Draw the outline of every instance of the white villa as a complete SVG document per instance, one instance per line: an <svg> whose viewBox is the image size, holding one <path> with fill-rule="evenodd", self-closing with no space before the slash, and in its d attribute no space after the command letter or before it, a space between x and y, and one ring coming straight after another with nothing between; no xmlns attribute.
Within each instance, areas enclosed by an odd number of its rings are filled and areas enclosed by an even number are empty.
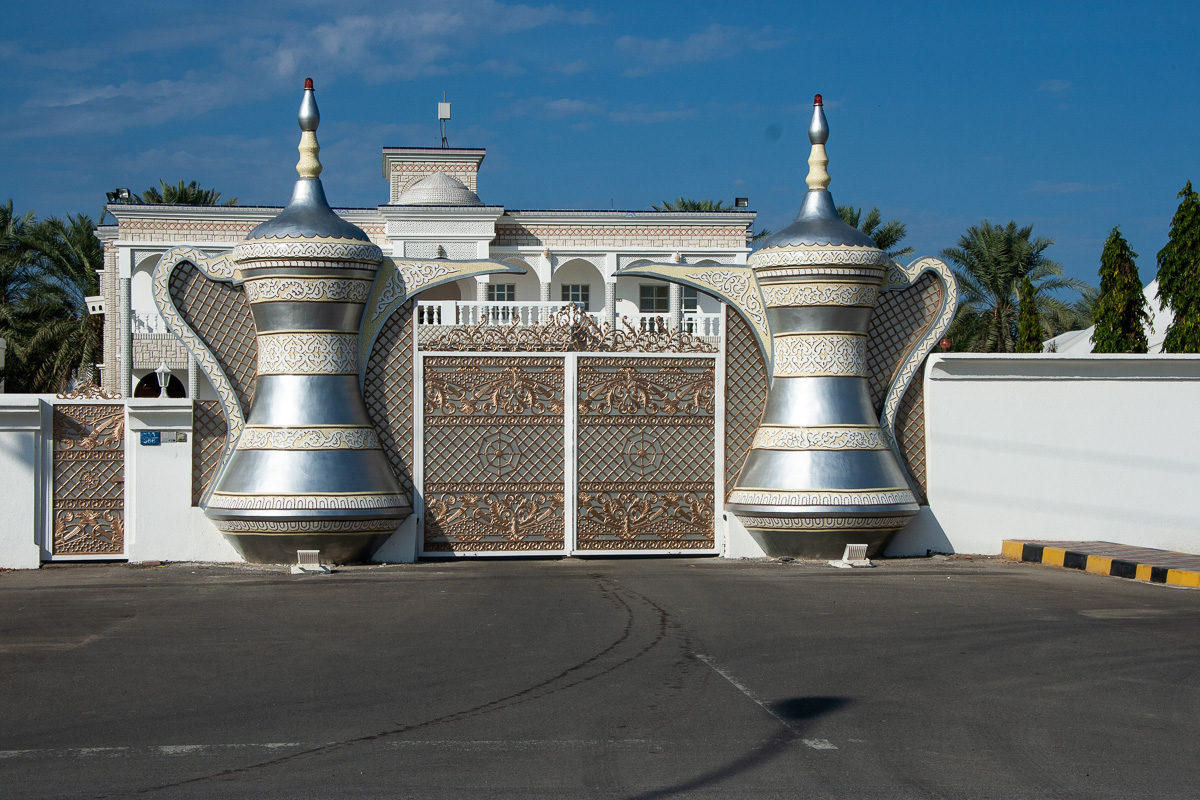
<svg viewBox="0 0 1200 800"><path fill-rule="evenodd" d="M708 212L513 210L484 203L478 195L478 170L486 154L484 149L389 147L382 151L383 177L389 182L388 202L375 208L337 209L337 213L362 228L387 255L407 258L496 259L524 267L525 275L480 276L433 289L422 295L416 314L420 325L531 323L571 304L608 325L679 327L705 338L720 336L720 302L704 293L651 279L614 277L619 269L640 262L745 264L750 250L749 235L756 214L743 210ZM179 343L167 330L152 301L152 273L163 252L184 245L214 254L231 250L250 230L278 214L281 206L183 206L113 203L107 209L117 222L97 230L106 250L99 297L90 299L93 313L105 313L102 387L129 396L141 384L143 393L157 395L158 379L153 371L164 362L172 371L171 394L202 398L214 397Z"/></svg>

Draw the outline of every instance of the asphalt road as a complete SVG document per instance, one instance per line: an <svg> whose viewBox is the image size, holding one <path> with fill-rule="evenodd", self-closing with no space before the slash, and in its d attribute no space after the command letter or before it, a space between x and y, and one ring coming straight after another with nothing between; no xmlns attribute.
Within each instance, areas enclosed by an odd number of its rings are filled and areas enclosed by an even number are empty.
<svg viewBox="0 0 1200 800"><path fill-rule="evenodd" d="M0 798L451 798L869 797L874 798L1196 798L1200 787L1200 592L988 559L893 561L872 570L837 570L812 564L681 559L464 561L347 569L329 576L292 576L280 571L233 567L85 565L0 574Z"/></svg>

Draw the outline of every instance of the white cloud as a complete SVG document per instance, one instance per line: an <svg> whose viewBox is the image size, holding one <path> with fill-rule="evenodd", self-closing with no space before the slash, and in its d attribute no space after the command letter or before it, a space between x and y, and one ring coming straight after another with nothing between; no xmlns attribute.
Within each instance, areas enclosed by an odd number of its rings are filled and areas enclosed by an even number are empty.
<svg viewBox="0 0 1200 800"><path fill-rule="evenodd" d="M1062 94L1072 88L1074 84L1070 81L1059 79L1043 79L1038 87L1038 91L1050 94Z"/></svg>
<svg viewBox="0 0 1200 800"><path fill-rule="evenodd" d="M787 43L789 38L768 27L755 30L740 26L730 26L713 23L706 29L680 40L665 38L653 39L631 36L622 36L615 41L616 47L636 63L622 74L633 76L649 74L657 68L681 64L705 62L726 59L746 50L760 51L777 48Z"/></svg>
<svg viewBox="0 0 1200 800"><path fill-rule="evenodd" d="M28 99L20 107L13 101L0 111L0 139L81 134L101 130L112 133L224 108L246 105L272 96L310 75L327 85L341 77L355 76L372 83L415 80L441 74L487 71L513 77L525 71L519 60L490 58L474 63L472 54L506 36L554 25L578 26L594 23L594 13L554 5L508 4L492 0L444 0L435 6L416 0L404 0L384 9L369 3L345 0L336 5L310 4L301 7L265 5L238 11L238 25L232 30L218 14L184 9L155 22L125 29L119 38L99 39L86 45L56 49L22 41L0 43L0 55L18 71Z"/></svg>
<svg viewBox="0 0 1200 800"><path fill-rule="evenodd" d="M588 63L582 59L578 59L567 63L554 65L551 69L565 76L572 76L583 72L589 69Z"/></svg>
<svg viewBox="0 0 1200 800"><path fill-rule="evenodd" d="M499 114L500 118L507 119L523 116L533 116L545 119L558 119L575 116L588 116L602 114L604 110L601 105L589 101L567 98L552 99L547 97L530 97L515 101Z"/></svg>
<svg viewBox="0 0 1200 800"><path fill-rule="evenodd" d="M480 63L480 68L487 71L507 77L514 77L525 73L527 71L521 66L511 61L495 59L489 59Z"/></svg>
<svg viewBox="0 0 1200 800"><path fill-rule="evenodd" d="M654 124L666 122L673 122L695 118L699 114L696 108L678 107L671 109L662 109L643 104L634 104L622 110L612 112L609 116L612 120L620 123L643 124Z"/></svg>

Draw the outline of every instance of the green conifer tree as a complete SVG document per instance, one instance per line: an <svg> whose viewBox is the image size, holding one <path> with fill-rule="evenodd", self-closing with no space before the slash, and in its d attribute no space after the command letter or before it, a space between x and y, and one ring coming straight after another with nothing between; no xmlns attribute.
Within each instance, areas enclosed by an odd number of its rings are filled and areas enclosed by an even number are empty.
<svg viewBox="0 0 1200 800"><path fill-rule="evenodd" d="M1182 199L1173 218L1167 244L1157 255L1160 308L1170 307L1174 315L1174 320L1167 329L1162 352L1181 353L1200 353L1200 196L1193 190L1190 180L1177 196Z"/></svg>
<svg viewBox="0 0 1200 800"><path fill-rule="evenodd" d="M1036 291L1030 278L1027 274L1022 280L1019 289L1018 330L1016 352L1021 353L1039 353L1043 351L1043 330L1036 303Z"/></svg>
<svg viewBox="0 0 1200 800"><path fill-rule="evenodd" d="M1135 260L1137 256L1120 233L1119 226L1113 228L1104 246L1100 267L1100 294L1093 312L1095 328L1092 337L1095 353L1146 353L1148 345L1145 328L1150 316Z"/></svg>

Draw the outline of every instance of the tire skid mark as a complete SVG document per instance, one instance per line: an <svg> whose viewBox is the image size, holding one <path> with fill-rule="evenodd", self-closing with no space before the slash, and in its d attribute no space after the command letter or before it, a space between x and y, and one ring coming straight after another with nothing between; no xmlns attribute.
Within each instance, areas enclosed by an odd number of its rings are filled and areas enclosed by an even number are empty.
<svg viewBox="0 0 1200 800"><path fill-rule="evenodd" d="M669 617L664 609L640 593L616 585L599 573L591 573L587 576L598 584L600 595L624 613L625 621L622 631L610 644L586 659L537 684L461 711L454 712L423 721L336 742L314 746L304 750L242 767L231 768L210 774L136 789L95 795L96 800L121 796L144 795L234 776L288 763L305 757L327 753L357 745L374 742L439 725L468 719L548 696L600 678L642 657L664 640L667 635ZM634 636L637 614L623 594L649 607L657 618L656 630L650 641L632 654L624 657L589 674L577 675L622 646Z"/></svg>

